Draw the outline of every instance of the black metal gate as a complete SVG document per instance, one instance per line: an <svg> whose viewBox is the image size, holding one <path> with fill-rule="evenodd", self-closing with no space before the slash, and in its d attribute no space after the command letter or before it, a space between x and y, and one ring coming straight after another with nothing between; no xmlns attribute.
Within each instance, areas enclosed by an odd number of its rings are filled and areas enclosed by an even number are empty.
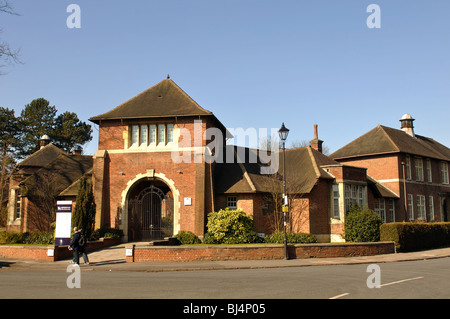
<svg viewBox="0 0 450 319"><path fill-rule="evenodd" d="M173 235L173 199L166 195L162 190L155 186L152 185L142 190L135 198L129 200L130 214L131 212L130 221L131 240L136 241L149 241L162 239Z"/></svg>

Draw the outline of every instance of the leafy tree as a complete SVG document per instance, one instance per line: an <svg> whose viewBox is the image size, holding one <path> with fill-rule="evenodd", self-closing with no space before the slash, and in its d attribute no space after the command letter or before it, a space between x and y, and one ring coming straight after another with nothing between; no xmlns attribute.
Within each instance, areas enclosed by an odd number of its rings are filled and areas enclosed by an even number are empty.
<svg viewBox="0 0 450 319"><path fill-rule="evenodd" d="M67 152L69 152L77 146L81 146L92 139L92 129L90 125L84 122L80 121L78 117L75 113L67 111L57 116L57 110L55 106L51 106L49 101L43 98L39 98L34 100L23 109L19 118L19 127L21 134L21 144L18 149L17 158L23 158L30 155L39 149L39 140L42 135L49 135L55 145L61 148Z"/></svg>
<svg viewBox="0 0 450 319"><path fill-rule="evenodd" d="M61 148L67 152L69 152L77 146L81 146L87 142L92 140L92 130L91 125L88 124L79 120L76 113L66 111L65 113L59 115L55 120L54 130L50 133L50 137L54 140L54 144Z"/></svg>
<svg viewBox="0 0 450 319"><path fill-rule="evenodd" d="M28 156L35 152L39 149L39 139L42 135L47 134L53 131L54 124L57 111L56 106L50 106L50 102L42 98L34 99L30 104L27 104L21 113L19 120L19 127L21 131L21 142L22 144L17 155L21 158Z"/></svg>
<svg viewBox="0 0 450 319"><path fill-rule="evenodd" d="M92 184L88 180L86 176L83 176L80 181L80 184L76 200L76 205L73 213L72 220L72 227L78 227L78 229L83 229L86 238L90 238L94 232L95 220L95 206L93 193L92 188Z"/></svg>

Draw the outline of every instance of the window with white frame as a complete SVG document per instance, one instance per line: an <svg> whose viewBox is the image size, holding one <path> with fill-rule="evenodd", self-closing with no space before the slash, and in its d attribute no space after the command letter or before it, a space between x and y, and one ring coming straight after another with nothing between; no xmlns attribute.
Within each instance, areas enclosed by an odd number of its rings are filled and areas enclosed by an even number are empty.
<svg viewBox="0 0 450 319"><path fill-rule="evenodd" d="M149 144L152 145L156 145L156 135L157 137L156 129L156 125L150 125L149 128Z"/></svg>
<svg viewBox="0 0 450 319"><path fill-rule="evenodd" d="M344 189L344 191L345 212L349 211L352 205L357 205L362 208L364 205L366 186L362 185L349 184L345 184Z"/></svg>
<svg viewBox="0 0 450 319"><path fill-rule="evenodd" d="M167 124L167 143L173 143L174 139L174 125L172 124Z"/></svg>
<svg viewBox="0 0 450 319"><path fill-rule="evenodd" d="M424 181L423 161L423 159L419 157L417 157L415 158L415 162L416 180L419 181Z"/></svg>
<svg viewBox="0 0 450 319"><path fill-rule="evenodd" d="M417 195L417 203L418 215L418 219L426 220L426 211L425 196L423 195Z"/></svg>
<svg viewBox="0 0 450 319"><path fill-rule="evenodd" d="M139 140L139 125L134 125L130 128L132 129L131 134L131 146L138 146Z"/></svg>
<svg viewBox="0 0 450 319"><path fill-rule="evenodd" d="M407 198L408 216L410 221L414 220L414 212L413 199L413 195L408 193Z"/></svg>
<svg viewBox="0 0 450 319"><path fill-rule="evenodd" d="M164 124L159 124L158 127L158 145L164 145L166 140L166 135L165 137L166 131L166 129Z"/></svg>
<svg viewBox="0 0 450 319"><path fill-rule="evenodd" d="M429 212L430 216L430 221L434 221L435 218L434 213L434 201L433 196L429 196L428 203Z"/></svg>
<svg viewBox="0 0 450 319"><path fill-rule="evenodd" d="M17 219L21 218L21 215L22 199L20 187L19 189L15 189L15 219Z"/></svg>
<svg viewBox="0 0 450 319"><path fill-rule="evenodd" d="M140 145L143 146L147 146L148 144L148 126L146 125L141 125L140 134Z"/></svg>
<svg viewBox="0 0 450 319"><path fill-rule="evenodd" d="M390 222L395 222L395 201L393 199L389 199L388 201L388 205L389 217Z"/></svg>
<svg viewBox="0 0 450 319"><path fill-rule="evenodd" d="M377 198L379 199L375 199L375 211L380 217L383 222L386 222L386 217L385 202L384 198Z"/></svg>
<svg viewBox="0 0 450 319"><path fill-rule="evenodd" d="M409 180L411 179L411 159L409 155L406 155L406 179Z"/></svg>
<svg viewBox="0 0 450 319"><path fill-rule="evenodd" d="M174 140L174 124L141 124L139 125L131 125L130 129L131 131L131 147L142 147L167 145L168 143L172 143Z"/></svg>
<svg viewBox="0 0 450 319"><path fill-rule="evenodd" d="M340 218L339 199L339 189L338 185L334 185L332 186L333 200L333 218L338 219Z"/></svg>
<svg viewBox="0 0 450 319"><path fill-rule="evenodd" d="M441 182L444 184L449 184L448 167L448 166L447 162L441 162Z"/></svg>
<svg viewBox="0 0 450 319"><path fill-rule="evenodd" d="M426 160L427 166L427 181L431 183L432 181L432 175L431 160L429 159Z"/></svg>
<svg viewBox="0 0 450 319"><path fill-rule="evenodd" d="M228 196L227 199L227 207L231 209L236 209L237 207L237 197L235 196Z"/></svg>

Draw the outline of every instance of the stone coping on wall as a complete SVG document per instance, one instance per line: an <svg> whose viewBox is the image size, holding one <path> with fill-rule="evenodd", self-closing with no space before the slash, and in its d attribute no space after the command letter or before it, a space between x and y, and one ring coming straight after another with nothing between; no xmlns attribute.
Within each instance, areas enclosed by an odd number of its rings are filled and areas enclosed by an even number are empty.
<svg viewBox="0 0 450 319"><path fill-rule="evenodd" d="M134 244L125 245L126 262L176 261L182 262L195 261L214 261L237 260L258 260L285 259L284 245L274 244L222 245L200 245L166 246L152 246L144 244ZM305 258L347 257L354 256L366 256L395 253L395 247L394 242L376 242L372 243L329 243L303 244L287 245L288 259Z"/></svg>

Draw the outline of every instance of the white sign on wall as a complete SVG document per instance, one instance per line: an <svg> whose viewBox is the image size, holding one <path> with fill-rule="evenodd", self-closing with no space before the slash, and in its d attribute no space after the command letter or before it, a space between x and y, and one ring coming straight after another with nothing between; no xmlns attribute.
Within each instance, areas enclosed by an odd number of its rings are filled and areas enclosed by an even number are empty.
<svg viewBox="0 0 450 319"><path fill-rule="evenodd" d="M184 205L187 206L191 206L192 204L192 198L190 197L185 197L184 200Z"/></svg>
<svg viewBox="0 0 450 319"><path fill-rule="evenodd" d="M71 233L72 209L72 201L57 201L56 221L55 238L55 245L59 246L64 245L70 245Z"/></svg>

